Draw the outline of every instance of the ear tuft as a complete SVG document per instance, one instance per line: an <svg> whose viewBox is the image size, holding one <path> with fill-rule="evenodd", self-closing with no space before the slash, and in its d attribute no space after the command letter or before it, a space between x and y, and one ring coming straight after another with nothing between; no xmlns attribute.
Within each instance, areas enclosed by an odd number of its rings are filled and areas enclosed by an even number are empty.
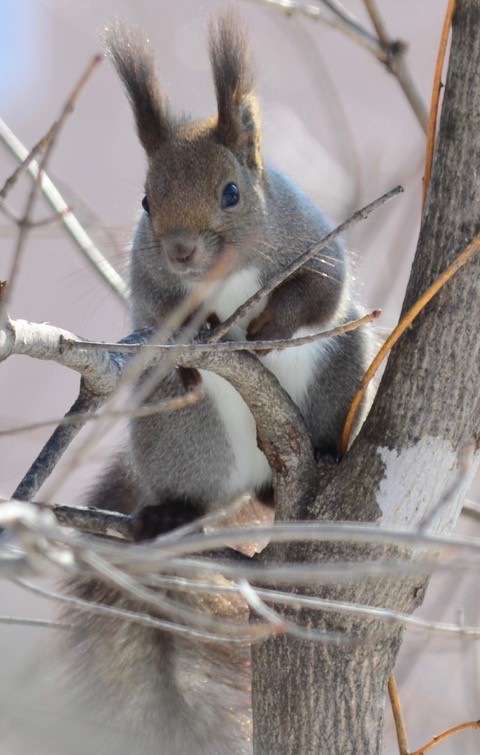
<svg viewBox="0 0 480 755"><path fill-rule="evenodd" d="M105 48L123 82L132 107L139 138L147 154L151 155L158 145L169 137L172 129L172 122L162 95L157 70L148 39L141 31L123 26L119 21L106 29L103 36Z"/></svg>
<svg viewBox="0 0 480 755"><path fill-rule="evenodd" d="M221 15L216 23L211 23L209 37L210 57L217 99L218 119L215 132L220 143L232 150L240 160L244 161L250 168L261 169L259 110L253 84L254 78L247 34L238 16L231 11Z"/></svg>

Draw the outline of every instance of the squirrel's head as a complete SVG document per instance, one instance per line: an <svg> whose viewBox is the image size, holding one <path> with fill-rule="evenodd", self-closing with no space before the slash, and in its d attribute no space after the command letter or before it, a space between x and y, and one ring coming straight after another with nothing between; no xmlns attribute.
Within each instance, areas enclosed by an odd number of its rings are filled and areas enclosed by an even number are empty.
<svg viewBox="0 0 480 755"><path fill-rule="evenodd" d="M210 55L217 100L217 116L207 121L191 122L173 117L162 93L155 64L146 39L143 35L118 25L107 31L107 48L128 93L135 119L138 135L148 157L148 168L143 205L157 250L170 272L177 274L187 282L203 277L214 266L223 252L236 253L238 269L247 263L249 250L261 239L264 216L263 167L260 151L260 131L257 102L253 90L253 79L246 35L235 16L227 13L210 30Z"/></svg>

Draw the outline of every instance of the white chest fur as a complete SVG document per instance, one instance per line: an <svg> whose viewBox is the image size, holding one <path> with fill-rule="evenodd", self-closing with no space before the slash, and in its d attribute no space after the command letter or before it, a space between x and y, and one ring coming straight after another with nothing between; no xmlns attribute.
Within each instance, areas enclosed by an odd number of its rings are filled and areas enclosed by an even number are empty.
<svg viewBox="0 0 480 755"><path fill-rule="evenodd" d="M241 397L228 382L211 373L201 371L205 388L213 400L224 424L234 458L234 462L229 479L229 490L232 494L248 489L260 487L271 479L271 474L265 457L257 446L255 421L248 407ZM302 400L311 381L314 372L321 366L322 358L326 359L330 350L335 347L335 342L318 341L312 343L271 353L261 357L261 361L276 377L295 403L301 408ZM259 289L258 271L254 268L249 268L233 275L226 281L221 290L211 301L211 309L223 321ZM250 320L261 312L265 305L264 300L230 331L229 337L234 340L244 340L246 329ZM294 336L308 335L313 330L301 329Z"/></svg>
<svg viewBox="0 0 480 755"><path fill-rule="evenodd" d="M238 272L232 275L226 280L218 294L216 294L212 301L212 308L215 312L221 321L226 320L238 307L244 303L254 294L260 289L258 270L252 267ZM230 334L231 340L244 340L247 326L250 321L262 311L267 301L263 300L262 302L251 310L246 317L239 321L238 323Z"/></svg>
<svg viewBox="0 0 480 755"><path fill-rule="evenodd" d="M298 406L302 409L302 402L314 373L320 370L323 362L327 362L332 349L336 349L336 341L332 339L315 341L301 346L289 348L284 350L271 352L261 358L262 363L275 375L282 386ZM301 328L293 334L293 338L306 336L316 332L315 328ZM323 324L321 330L328 330L328 324Z"/></svg>
<svg viewBox="0 0 480 755"><path fill-rule="evenodd" d="M255 421L245 401L229 382L213 373L200 370L204 388L213 400L222 420L233 457L233 462L227 484L227 495L233 495L250 490L257 490L271 482L271 471L266 458L257 446Z"/></svg>

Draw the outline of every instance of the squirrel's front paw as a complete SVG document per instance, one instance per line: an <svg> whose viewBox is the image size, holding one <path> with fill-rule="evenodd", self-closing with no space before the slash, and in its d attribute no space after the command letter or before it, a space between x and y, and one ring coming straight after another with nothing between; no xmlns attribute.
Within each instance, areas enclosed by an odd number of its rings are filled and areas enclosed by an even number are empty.
<svg viewBox="0 0 480 755"><path fill-rule="evenodd" d="M131 516L133 539L137 542L151 539L175 529L183 525L188 524L200 517L202 512L200 512L199 507L192 502L183 498L174 498L168 500L161 504L144 506Z"/></svg>
<svg viewBox="0 0 480 755"><path fill-rule="evenodd" d="M263 311L249 323L247 330L247 339L257 341L287 339L291 337L296 328L293 318L289 317L284 308L279 302L274 300L269 302Z"/></svg>

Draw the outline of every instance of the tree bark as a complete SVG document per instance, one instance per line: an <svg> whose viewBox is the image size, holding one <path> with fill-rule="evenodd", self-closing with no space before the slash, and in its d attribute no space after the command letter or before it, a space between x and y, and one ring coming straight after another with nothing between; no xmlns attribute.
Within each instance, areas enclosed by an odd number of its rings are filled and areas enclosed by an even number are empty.
<svg viewBox="0 0 480 755"><path fill-rule="evenodd" d="M315 502L297 515L301 518L376 522L415 530L428 517L429 532L448 533L457 519L464 495L479 462L480 396L478 390L478 366L480 362L480 260L475 258L431 301L393 351L372 410L359 437ZM317 612L287 614L303 624L336 632L338 644L309 642L285 636L276 637L253 649L254 751L263 755L308 752L330 755L369 754L381 752L386 685L401 643L401 632L384 623L324 614ZM476 0L458 0L453 22L451 55L431 181L416 255L404 303L405 312L480 229L480 83L480 9ZM421 602L426 585L424 578L388 579L380 577L325 589L308 588L309 593L320 597L386 607L412 612ZM344 546L333 544L268 547L259 560L318 562L318 567L329 561L369 559L388 560L400 555L390 547ZM467 443L473 458L467 473L459 477ZM441 502L441 495L457 480L451 496Z"/></svg>

